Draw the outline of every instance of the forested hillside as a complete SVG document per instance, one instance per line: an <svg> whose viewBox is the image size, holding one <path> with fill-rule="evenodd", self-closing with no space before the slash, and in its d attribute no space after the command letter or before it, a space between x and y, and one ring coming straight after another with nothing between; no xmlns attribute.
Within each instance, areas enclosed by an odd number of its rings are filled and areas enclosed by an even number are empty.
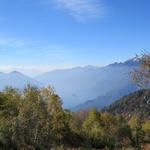
<svg viewBox="0 0 150 150"><path fill-rule="evenodd" d="M121 114L129 118L134 115L138 116L139 117L146 118L150 118L150 90L139 90L139 91L132 93L126 96L125 96L119 100L118 100L109 106L103 109L103 111L105 111L116 114Z"/></svg>

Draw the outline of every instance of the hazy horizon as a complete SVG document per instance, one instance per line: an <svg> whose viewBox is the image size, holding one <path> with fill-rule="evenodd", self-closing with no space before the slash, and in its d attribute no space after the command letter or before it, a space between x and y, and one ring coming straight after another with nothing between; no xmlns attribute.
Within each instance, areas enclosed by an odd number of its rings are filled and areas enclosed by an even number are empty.
<svg viewBox="0 0 150 150"><path fill-rule="evenodd" d="M28 67L27 71L26 72L25 67L22 71L21 66L19 68L19 66L15 68L10 69L9 66L7 69L7 67L2 69L1 67L0 69L0 73L4 73L8 74L14 72L18 72L23 74L34 78L35 77L39 75L44 74L50 72L64 70L79 68L91 67L100 68L105 67L112 64L116 63L124 63L126 61L133 59L134 57L127 59L123 61L119 61L117 62L117 61L109 63L110 64L100 65L89 65L91 64L87 65L89 64L85 65L75 66L56 67L57 68L53 67L55 68L50 67L50 66L45 69L45 67L43 71L39 71L38 69L38 65L37 68L37 70L34 70L36 67L33 69L31 65L30 72ZM34 73L32 72L34 71Z"/></svg>
<svg viewBox="0 0 150 150"><path fill-rule="evenodd" d="M36 0L15 0L11 1L7 0L0 0L0 72L9 72L15 70L20 71L25 74L34 76L35 75L57 69L69 68L79 66L93 65L94 66L104 66L116 62L121 62L133 57L137 54L140 54L143 49L149 50L150 31L149 28L150 24L149 15L150 15L149 6L150 2L146 0L142 1L132 1L128 0L124 1L114 0L113 2L109 0L72 0L68 1L64 0L42 0L44 1Z"/></svg>

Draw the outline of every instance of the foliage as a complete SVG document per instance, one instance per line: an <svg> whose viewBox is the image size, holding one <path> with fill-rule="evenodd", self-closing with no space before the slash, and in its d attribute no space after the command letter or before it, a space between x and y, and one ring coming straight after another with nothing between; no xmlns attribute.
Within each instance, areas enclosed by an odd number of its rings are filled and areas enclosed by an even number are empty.
<svg viewBox="0 0 150 150"><path fill-rule="evenodd" d="M138 69L134 69L131 73L133 79L136 84L141 88L150 88L150 53L146 51L140 56L137 56L136 58L138 62L139 60L140 64L140 68Z"/></svg>
<svg viewBox="0 0 150 150"><path fill-rule="evenodd" d="M142 128L145 133L145 137L144 138L145 142L149 142L150 144L150 120L145 120L143 124L142 123Z"/></svg>
<svg viewBox="0 0 150 150"><path fill-rule="evenodd" d="M2 92L0 94L0 149L4 149L9 150L9 149L18 150L22 149L29 150L69 149L109 149L111 150L116 149L129 148L133 147L136 149L140 149L142 144L146 142L150 142L150 121L145 118L145 119L138 120L138 116L132 116L129 121L123 114L115 114L108 112L101 112L95 109L77 112L71 112L68 110L62 108L62 103L60 98L54 91L51 87L44 88L40 89L31 86L27 86L24 91L20 91L16 89L11 88L7 88Z"/></svg>
<svg viewBox="0 0 150 150"><path fill-rule="evenodd" d="M134 116L130 119L129 123L132 130L132 145L136 147L135 148L138 150L141 150L141 145L143 141L144 135L144 133L142 129L142 124L140 118L139 118L135 116Z"/></svg>
<svg viewBox="0 0 150 150"><path fill-rule="evenodd" d="M150 90L148 89L143 90L145 89L141 90L140 90L136 92L130 94L126 96L125 96L119 100L115 101L114 103L109 106L104 108L103 111L105 111L115 114L122 114L126 119L130 119L132 117L130 116L136 115L137 117L148 118L150 117Z"/></svg>
<svg viewBox="0 0 150 150"><path fill-rule="evenodd" d="M48 87L49 88L38 89L35 87L28 86L22 93L17 90L8 87L5 91L0 94L0 132L0 140L1 146L5 149L20 149L26 147L32 147L42 149L42 148L49 149L54 146L57 145L67 144L65 138L69 132L68 122L69 112L62 109L62 104L59 96L55 94L52 88Z"/></svg>

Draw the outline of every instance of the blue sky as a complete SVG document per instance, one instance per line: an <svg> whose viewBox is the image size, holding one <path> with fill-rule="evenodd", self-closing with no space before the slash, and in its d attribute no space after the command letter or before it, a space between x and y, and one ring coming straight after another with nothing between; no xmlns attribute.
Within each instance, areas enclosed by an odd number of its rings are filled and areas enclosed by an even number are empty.
<svg viewBox="0 0 150 150"><path fill-rule="evenodd" d="M0 71L7 72L13 70L17 70L27 74L32 75L59 68L68 68L76 66L92 65L101 66L117 61L119 62L131 58L140 53L143 49L150 50L150 5L150 0L73 0L0 0Z"/></svg>

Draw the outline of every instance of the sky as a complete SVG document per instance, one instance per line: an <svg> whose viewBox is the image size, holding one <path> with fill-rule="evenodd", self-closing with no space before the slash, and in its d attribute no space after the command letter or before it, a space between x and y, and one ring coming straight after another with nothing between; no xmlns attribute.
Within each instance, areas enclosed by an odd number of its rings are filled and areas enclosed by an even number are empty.
<svg viewBox="0 0 150 150"><path fill-rule="evenodd" d="M102 66L115 62L124 61L135 56L136 54L140 54L142 50L150 50L150 0L72 0L0 0L0 72L8 72L14 70L20 71L28 75L32 76L55 69L71 68L77 66L83 66L87 65Z"/></svg>

